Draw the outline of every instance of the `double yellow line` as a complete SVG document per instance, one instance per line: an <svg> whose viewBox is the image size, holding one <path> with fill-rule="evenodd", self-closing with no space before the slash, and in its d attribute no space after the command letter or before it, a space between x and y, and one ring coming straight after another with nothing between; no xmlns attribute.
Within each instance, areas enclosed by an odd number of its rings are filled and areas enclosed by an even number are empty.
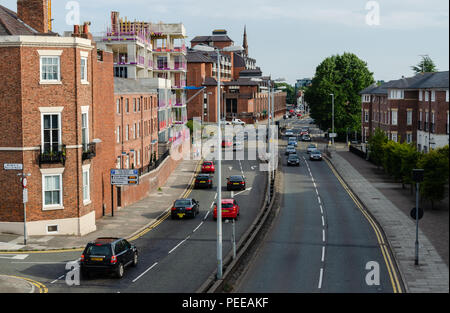
<svg viewBox="0 0 450 313"><path fill-rule="evenodd" d="M387 267L394 293L403 293L402 286L397 273L397 269L393 262L390 254L383 234L377 224L360 202L344 181L340 175L334 168L330 162L330 161L324 158L330 168L343 187L350 196L356 205L365 217L372 227L377 237L377 240L385 262Z"/></svg>
<svg viewBox="0 0 450 313"><path fill-rule="evenodd" d="M33 280L29 278L22 277L16 276L7 276L10 277L22 280L24 280L30 283L39 289L39 293L48 293L48 288L43 284L37 281Z"/></svg>

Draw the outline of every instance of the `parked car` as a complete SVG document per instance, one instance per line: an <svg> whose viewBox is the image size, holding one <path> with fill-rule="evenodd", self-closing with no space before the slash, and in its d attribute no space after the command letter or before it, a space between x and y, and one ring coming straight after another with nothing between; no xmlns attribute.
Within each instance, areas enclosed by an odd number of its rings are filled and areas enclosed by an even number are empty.
<svg viewBox="0 0 450 313"><path fill-rule="evenodd" d="M312 161L317 160L322 161L322 154L319 150L315 150L310 153L310 160Z"/></svg>
<svg viewBox="0 0 450 313"><path fill-rule="evenodd" d="M100 238L88 243L83 252L80 259L80 268L82 276L88 279L92 273L112 273L118 278L122 278L124 274L124 268L130 265L135 267L138 262L138 252L137 248L126 240L125 239L108 237L109 238Z"/></svg>
<svg viewBox="0 0 450 313"><path fill-rule="evenodd" d="M308 154L312 152L313 151L317 150L317 149L316 145L312 144L307 147L307 152Z"/></svg>
<svg viewBox="0 0 450 313"><path fill-rule="evenodd" d="M287 165L290 166L300 166L300 160L297 154L291 154L288 156Z"/></svg>
<svg viewBox="0 0 450 313"><path fill-rule="evenodd" d="M302 141L307 142L311 142L312 140L309 134L306 134L302 136Z"/></svg>
<svg viewBox="0 0 450 313"><path fill-rule="evenodd" d="M240 175L236 175L228 178L227 179L227 190L229 191L237 189L240 190L245 190L246 188L246 181L244 176Z"/></svg>
<svg viewBox="0 0 450 313"><path fill-rule="evenodd" d="M285 155L290 155L288 154L296 153L296 149L294 145L288 145L286 148Z"/></svg>
<svg viewBox="0 0 450 313"><path fill-rule="evenodd" d="M195 188L207 188L211 189L213 186L212 177L208 174L200 174L196 177L195 184Z"/></svg>
<svg viewBox="0 0 450 313"><path fill-rule="evenodd" d="M246 123L239 119L233 119L232 122L233 125L246 125Z"/></svg>
<svg viewBox="0 0 450 313"><path fill-rule="evenodd" d="M288 136L294 136L294 132L293 131L289 129L290 130L286 130L285 135Z"/></svg>
<svg viewBox="0 0 450 313"><path fill-rule="evenodd" d="M222 199L222 218L227 219L231 218L237 220L240 215L240 208L236 200L232 199ZM214 208L213 218L215 222L217 219L217 203L215 203Z"/></svg>
<svg viewBox="0 0 450 313"><path fill-rule="evenodd" d="M195 218L199 213L199 202L194 199L179 199L175 201L171 210L171 215L172 219L183 218L189 216L187 217Z"/></svg>
<svg viewBox="0 0 450 313"><path fill-rule="evenodd" d="M295 137L289 137L288 141L288 145L294 145L296 148L298 145L297 138Z"/></svg>
<svg viewBox="0 0 450 313"><path fill-rule="evenodd" d="M215 173L215 167L213 162L211 161L204 161L202 165L202 173Z"/></svg>

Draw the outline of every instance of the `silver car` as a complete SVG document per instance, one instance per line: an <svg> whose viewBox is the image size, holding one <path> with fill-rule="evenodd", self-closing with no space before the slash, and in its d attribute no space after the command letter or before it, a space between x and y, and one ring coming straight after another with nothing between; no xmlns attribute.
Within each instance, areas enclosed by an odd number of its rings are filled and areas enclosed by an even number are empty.
<svg viewBox="0 0 450 313"><path fill-rule="evenodd" d="M314 144L312 144L307 147L307 152L308 154L318 149L317 148Z"/></svg>

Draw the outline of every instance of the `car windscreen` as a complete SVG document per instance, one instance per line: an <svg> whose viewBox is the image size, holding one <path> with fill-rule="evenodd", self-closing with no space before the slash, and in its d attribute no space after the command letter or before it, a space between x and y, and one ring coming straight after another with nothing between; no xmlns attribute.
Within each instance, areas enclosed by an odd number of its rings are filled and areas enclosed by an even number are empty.
<svg viewBox="0 0 450 313"><path fill-rule="evenodd" d="M223 203L222 206L222 208L233 208L233 204L231 203Z"/></svg>
<svg viewBox="0 0 450 313"><path fill-rule="evenodd" d="M111 254L111 246L108 244L102 245L96 244L94 244L87 247L86 255L91 255L106 256L110 256Z"/></svg>
<svg viewBox="0 0 450 313"><path fill-rule="evenodd" d="M204 176L197 176L197 180L209 180L209 176L208 176L202 175Z"/></svg>
<svg viewBox="0 0 450 313"><path fill-rule="evenodd" d="M230 181L239 182L243 181L243 178L238 176L236 176L232 177L234 176L230 177Z"/></svg>
<svg viewBox="0 0 450 313"><path fill-rule="evenodd" d="M291 160L298 160L298 157L295 155L290 155L288 159Z"/></svg>
<svg viewBox="0 0 450 313"><path fill-rule="evenodd" d="M185 206L189 206L191 205L191 201L189 200L178 200L175 202L175 206L179 206L183 207Z"/></svg>
<svg viewBox="0 0 450 313"><path fill-rule="evenodd" d="M313 151L312 154L315 155L320 155L321 153L322 152L315 150L317 151Z"/></svg>

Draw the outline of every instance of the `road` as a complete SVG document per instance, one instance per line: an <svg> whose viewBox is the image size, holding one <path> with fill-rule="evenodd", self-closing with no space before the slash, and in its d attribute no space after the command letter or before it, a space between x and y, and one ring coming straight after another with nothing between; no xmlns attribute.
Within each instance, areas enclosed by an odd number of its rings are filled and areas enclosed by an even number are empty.
<svg viewBox="0 0 450 313"><path fill-rule="evenodd" d="M390 293L396 291L385 256L380 247L377 236L371 224L337 178L326 161L310 161L306 152L307 143L301 143L298 148L301 161L301 167L283 167L284 185L282 207L251 266L240 282L236 292L251 293ZM379 285L368 285L365 278L374 267L365 268L369 264L379 264ZM309 119L302 122L293 122L292 126L297 129L308 125ZM280 153L285 151L280 146ZM369 275L370 279L377 277Z"/></svg>
<svg viewBox="0 0 450 313"><path fill-rule="evenodd" d="M30 254L23 259L15 259L11 257L0 259L1 274L23 277L39 282L47 287L49 293L56 293L60 292L69 293L125 293L129 292L138 293L194 293L217 268L216 239L217 225L212 216L213 205L217 196L216 188L200 190L193 189L189 196L200 202L201 210L196 219L180 220L165 219L157 226L143 236L131 242L137 246L139 253L139 265L135 268L127 268L123 279L117 279L106 276L95 276L91 279L81 281L79 286L67 286L65 279L67 271L65 267L68 262L78 260L82 252L42 253ZM262 203L267 180L265 173L259 171L259 160L241 160L236 160L222 162L222 199L233 197L237 200L241 208L240 217L236 224L236 236L237 242L255 219ZM247 180L247 190L243 192L232 192L226 191L226 178L232 175L245 175ZM223 256L227 255L231 249L231 223L223 223ZM214 177L214 186L217 186L217 173ZM252 146L248 149L256 149Z"/></svg>

